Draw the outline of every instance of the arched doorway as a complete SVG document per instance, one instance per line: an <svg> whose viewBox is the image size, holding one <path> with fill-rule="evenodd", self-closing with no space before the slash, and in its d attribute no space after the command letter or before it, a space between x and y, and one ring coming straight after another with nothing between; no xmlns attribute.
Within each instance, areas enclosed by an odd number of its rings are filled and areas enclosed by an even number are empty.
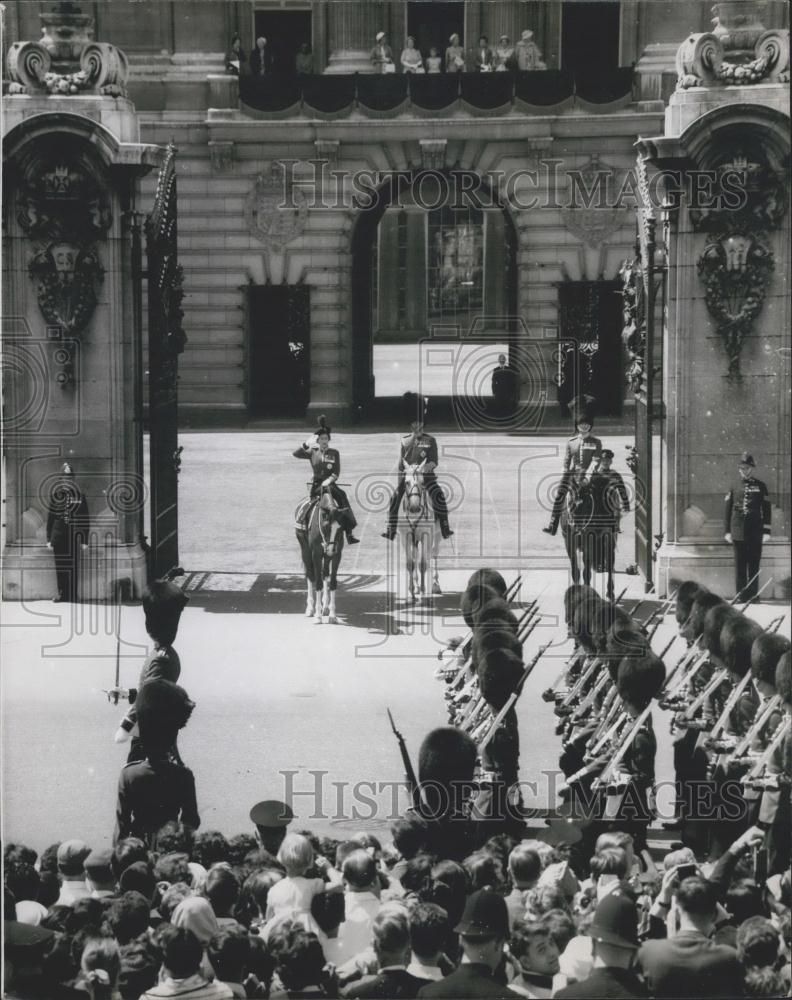
<svg viewBox="0 0 792 1000"><path fill-rule="evenodd" d="M510 215L478 175L462 171L417 171L399 175L379 191L375 204L358 216L352 240L353 402L359 413L386 415L405 391L419 391L433 399L433 413L449 411L453 397L472 390L466 371L474 354L476 367L495 366L499 354L514 355L517 326L516 231Z"/></svg>

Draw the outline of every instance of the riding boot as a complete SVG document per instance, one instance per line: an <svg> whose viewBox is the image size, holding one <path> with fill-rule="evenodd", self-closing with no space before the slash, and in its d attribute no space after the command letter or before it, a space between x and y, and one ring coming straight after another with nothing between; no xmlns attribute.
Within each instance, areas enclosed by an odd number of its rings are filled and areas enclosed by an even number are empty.
<svg viewBox="0 0 792 1000"><path fill-rule="evenodd" d="M447 539L455 533L450 529L447 517L444 517L439 520L442 535L443 539Z"/></svg>
<svg viewBox="0 0 792 1000"><path fill-rule="evenodd" d="M392 542L396 536L396 524L398 517L398 512L399 504L404 492L404 481L403 476L400 476L399 482L389 503L388 518L386 530L380 536Z"/></svg>
<svg viewBox="0 0 792 1000"><path fill-rule="evenodd" d="M356 519L351 509L349 507L338 510L337 519L339 526L343 529L348 544L352 545L359 544L359 540L353 534L354 529L357 525Z"/></svg>

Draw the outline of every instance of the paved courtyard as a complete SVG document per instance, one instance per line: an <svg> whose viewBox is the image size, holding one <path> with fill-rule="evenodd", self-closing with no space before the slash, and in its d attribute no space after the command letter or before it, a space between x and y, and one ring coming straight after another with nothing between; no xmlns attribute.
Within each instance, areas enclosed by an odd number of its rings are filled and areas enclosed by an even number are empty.
<svg viewBox="0 0 792 1000"><path fill-rule="evenodd" d="M454 490L454 540L440 551L441 596L415 608L398 599L396 548L381 539L383 486L395 462L396 434L337 434L345 480L359 516L362 544L344 554L336 627L303 618L304 598L291 516L305 485L307 465L290 457L302 436L283 432L185 433L181 486L181 557L191 601L183 616L177 646L183 665L182 680L198 707L179 741L183 756L195 772L203 827L231 834L248 828L247 810L256 799L293 793L300 825L337 835L362 827L383 831L394 808L392 783L403 780L403 768L385 711L389 706L414 758L425 732L446 722L442 685L433 679L436 655L448 637L464 631L458 612L460 592L471 569L486 563L500 568L508 580L523 572L522 601L541 595L543 621L526 643L526 659L548 638L561 639L561 599L568 580L561 541L542 534L544 481L559 469L562 440L442 435L441 471ZM3 619L3 839L27 841L39 850L59 837L81 836L93 844L110 842L116 783L126 753L111 740L123 708L109 705L101 690L112 685L116 651L114 623L103 606L71 607L40 602L5 605ZM562 645L545 655L530 678L519 705L523 775L528 803L544 806L553 800L552 786L541 772L555 768L558 750L554 716L539 694L557 675L570 647ZM141 608L122 608L121 680L134 684L148 645ZM670 777L670 751L664 718L658 711L658 777ZM620 543L619 568L633 559L630 516ZM616 586L639 599L643 585L638 577L619 575ZM672 628L670 621L657 635L655 646L661 650ZM624 440L606 441L622 456ZM769 618L773 609L760 606L756 615Z"/></svg>

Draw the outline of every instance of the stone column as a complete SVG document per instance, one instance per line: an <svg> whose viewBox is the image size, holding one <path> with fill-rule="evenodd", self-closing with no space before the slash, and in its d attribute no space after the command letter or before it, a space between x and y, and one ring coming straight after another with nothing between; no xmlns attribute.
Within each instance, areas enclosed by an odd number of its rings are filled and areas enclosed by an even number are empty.
<svg viewBox="0 0 792 1000"><path fill-rule="evenodd" d="M387 19L386 12L381 10L381 5L373 0L345 0L341 3L332 3L328 5L329 48L330 54L325 72L329 74L370 73L374 71L369 55L375 43L375 37L378 31L387 29Z"/></svg>

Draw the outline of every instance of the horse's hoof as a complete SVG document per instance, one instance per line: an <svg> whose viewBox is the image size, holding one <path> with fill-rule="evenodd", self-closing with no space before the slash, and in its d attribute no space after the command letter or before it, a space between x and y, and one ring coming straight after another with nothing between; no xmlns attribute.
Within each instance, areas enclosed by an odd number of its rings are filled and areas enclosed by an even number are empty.
<svg viewBox="0 0 792 1000"><path fill-rule="evenodd" d="M438 582L435 582L432 587L432 594L437 595L441 595L442 591L440 586Z"/></svg>
<svg viewBox="0 0 792 1000"><path fill-rule="evenodd" d="M332 615L328 617L328 623L333 625L338 624L338 618L334 615Z"/></svg>
<svg viewBox="0 0 792 1000"><path fill-rule="evenodd" d="M305 617L309 618L314 616L314 612L312 608L306 608L306 609L304 613Z"/></svg>
<svg viewBox="0 0 792 1000"><path fill-rule="evenodd" d="M316 624L321 624L323 623L323 619L321 615L316 615L314 620Z"/></svg>

